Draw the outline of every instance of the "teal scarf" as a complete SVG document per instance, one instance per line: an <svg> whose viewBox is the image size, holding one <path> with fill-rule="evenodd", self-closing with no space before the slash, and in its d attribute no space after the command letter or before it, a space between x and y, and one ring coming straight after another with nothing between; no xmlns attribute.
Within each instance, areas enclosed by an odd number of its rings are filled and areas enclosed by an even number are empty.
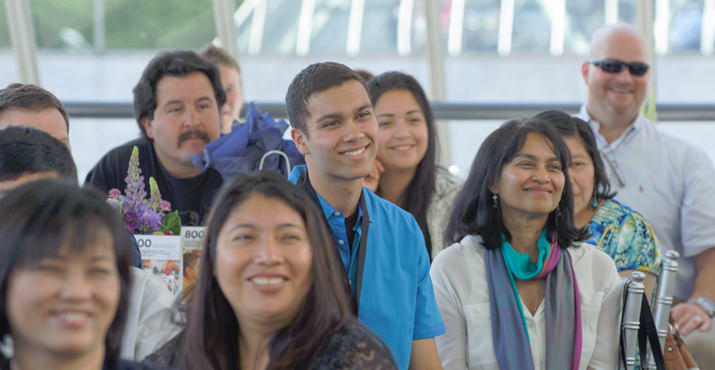
<svg viewBox="0 0 715 370"><path fill-rule="evenodd" d="M534 365L530 347L530 341L518 292L515 282L515 277L521 280L546 279L545 305L546 333L546 366L550 369L578 369L580 360L582 341L579 291L569 253L563 252L556 242L548 243L544 230L537 241L539 256L537 263L531 262L528 254L519 253L503 238L502 247L496 250L488 250L485 254L485 263L489 290L493 345L500 369L504 370L519 369L533 369Z"/></svg>

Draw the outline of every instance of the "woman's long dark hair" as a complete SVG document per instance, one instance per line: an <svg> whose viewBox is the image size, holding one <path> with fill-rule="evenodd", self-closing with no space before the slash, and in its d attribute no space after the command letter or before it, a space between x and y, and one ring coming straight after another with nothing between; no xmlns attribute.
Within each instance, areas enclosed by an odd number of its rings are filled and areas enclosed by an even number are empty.
<svg viewBox="0 0 715 370"><path fill-rule="evenodd" d="M184 346L180 360L181 368L194 369L235 369L240 367L239 340L239 323L215 276L216 254L218 235L233 210L254 194L281 200L301 215L306 225L312 251L311 285L296 317L288 326L280 330L269 344L269 369L291 369L307 367L313 355L320 353L323 344L328 337L343 327L352 316L348 299L343 285L344 279L329 249L334 246L325 226L322 214L304 192L278 174L263 171L252 175L239 175L227 181L222 187L214 201L207 223L207 236L204 243L197 288L189 305L188 318Z"/></svg>
<svg viewBox="0 0 715 370"><path fill-rule="evenodd" d="M614 197L617 193L611 191L610 183L608 179L604 163L598 150L594 135L589 126L585 121L561 111L553 110L538 113L534 118L543 120L550 124L563 138L570 137L580 138L594 165L594 181L593 194L590 196L597 201L609 199ZM591 203L588 207L594 208Z"/></svg>
<svg viewBox="0 0 715 370"><path fill-rule="evenodd" d="M460 241L465 235L476 234L482 237L484 246L489 249L496 249L502 246L501 233L511 242L511 235L504 225L499 208L499 203L495 204L491 197L490 187L498 182L503 168L523 146L528 134L535 133L547 139L552 149L558 158L565 178L564 188L557 209L550 213L547 220L546 228L550 238L556 236L559 244L563 248L569 247L575 241L585 240L588 234L587 228L580 229L575 226L573 215L573 195L567 167L570 162L570 153L564 141L546 122L536 119L526 119L508 121L488 136L479 149L463 187L455 199L454 208L444 238L452 243Z"/></svg>
<svg viewBox="0 0 715 370"><path fill-rule="evenodd" d="M130 280L129 266L133 256L128 234L117 213L106 202L106 196L93 189L80 189L75 185L53 180L41 180L27 184L9 192L0 201L0 282L0 338L7 334L12 335L7 309L8 278L15 269L33 264L48 256L57 255L62 248L69 248L70 253L81 253L94 245L101 231L106 231L111 235L120 285L120 295L115 316L105 336L105 363L114 364L119 360L121 343L127 314Z"/></svg>
<svg viewBox="0 0 715 370"><path fill-rule="evenodd" d="M372 104L375 106L381 95L389 91L403 89L409 91L417 102L425 117L428 137L427 150L424 156L418 165L414 175L398 202L399 206L413 215L422 231L430 258L432 247L427 222L427 209L435 187L437 164L438 141L433 112L424 91L415 78L402 72L393 71L378 75L369 81L368 88Z"/></svg>

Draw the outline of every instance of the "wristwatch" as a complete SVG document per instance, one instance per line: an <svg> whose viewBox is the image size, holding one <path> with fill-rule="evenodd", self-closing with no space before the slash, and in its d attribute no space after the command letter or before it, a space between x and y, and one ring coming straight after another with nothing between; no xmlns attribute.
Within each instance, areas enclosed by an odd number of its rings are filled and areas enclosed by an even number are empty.
<svg viewBox="0 0 715 370"><path fill-rule="evenodd" d="M715 305L711 299L704 297L694 297L696 298L692 298L687 302L690 303L695 304L702 308L707 314L708 316L712 318L715 314Z"/></svg>

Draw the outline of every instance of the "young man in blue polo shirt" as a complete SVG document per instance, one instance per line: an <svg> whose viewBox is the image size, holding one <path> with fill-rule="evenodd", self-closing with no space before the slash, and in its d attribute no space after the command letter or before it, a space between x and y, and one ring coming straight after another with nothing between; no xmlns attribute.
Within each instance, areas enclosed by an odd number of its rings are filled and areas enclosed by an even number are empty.
<svg viewBox="0 0 715 370"><path fill-rule="evenodd" d="M289 179L306 190L321 207L335 240L339 257L343 263L360 320L382 338L391 350L400 368L430 369L441 368L433 337L444 333L445 329L435 301L433 289L429 274L429 260L420 228L412 216L398 207L363 188L363 179L368 173L377 152L377 123L365 84L354 71L342 64L327 62L310 65L296 76L289 87L286 97L287 110L293 130L292 136L298 148L305 157L306 165L295 167Z"/></svg>

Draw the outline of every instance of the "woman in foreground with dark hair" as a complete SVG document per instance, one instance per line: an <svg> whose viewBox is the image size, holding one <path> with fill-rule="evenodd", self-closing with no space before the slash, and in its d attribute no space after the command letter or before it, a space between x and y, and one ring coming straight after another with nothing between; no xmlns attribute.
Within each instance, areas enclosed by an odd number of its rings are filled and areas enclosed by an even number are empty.
<svg viewBox="0 0 715 370"><path fill-rule="evenodd" d="M431 260L444 248L443 237L453 200L459 189L460 181L445 169L437 165L438 142L433 113L423 89L414 77L400 72L386 72L371 79L368 85L369 92L379 126L379 149L375 166L382 167L377 188L372 190L377 194L399 206L413 215L421 228Z"/></svg>
<svg viewBox="0 0 715 370"><path fill-rule="evenodd" d="M569 148L572 159L569 171L573 190L575 223L577 227L588 227L592 236L585 242L598 247L613 259L621 276L630 279L632 272L638 270L646 273L646 294L650 297L661 269L660 245L650 225L641 214L614 199L615 193L611 192L606 170L597 146L593 133L587 123L580 119L559 111L545 111L533 117L546 121L559 133Z"/></svg>
<svg viewBox="0 0 715 370"><path fill-rule="evenodd" d="M288 182L283 176L270 172L262 172L252 175L240 175L226 182L215 199L210 215L195 291L189 306L187 326L184 333L147 359L188 369L392 369L396 366L387 348L378 337L352 317L343 278L330 250L333 245L323 223L322 216L303 191ZM183 348L180 354L176 354L173 347Z"/></svg>
<svg viewBox="0 0 715 370"><path fill-rule="evenodd" d="M13 358L1 358L0 369L141 369L149 367L119 360L122 333L126 319L129 281L129 262L133 257L128 236L117 214L105 201L105 196L95 191L49 180L42 180L19 187L7 193L0 201L0 295L2 302L0 309L0 337L9 336L12 340Z"/></svg>
<svg viewBox="0 0 715 370"><path fill-rule="evenodd" d="M431 269L437 300L447 333L435 339L444 368L517 369L613 369L617 367L619 335L621 284L612 259L592 246L580 243L587 237L587 230L574 227L572 193L568 176L569 152L564 142L546 123L536 120L514 120L506 123L487 137L479 149L463 189L457 197L446 235L455 243L438 255Z"/></svg>

